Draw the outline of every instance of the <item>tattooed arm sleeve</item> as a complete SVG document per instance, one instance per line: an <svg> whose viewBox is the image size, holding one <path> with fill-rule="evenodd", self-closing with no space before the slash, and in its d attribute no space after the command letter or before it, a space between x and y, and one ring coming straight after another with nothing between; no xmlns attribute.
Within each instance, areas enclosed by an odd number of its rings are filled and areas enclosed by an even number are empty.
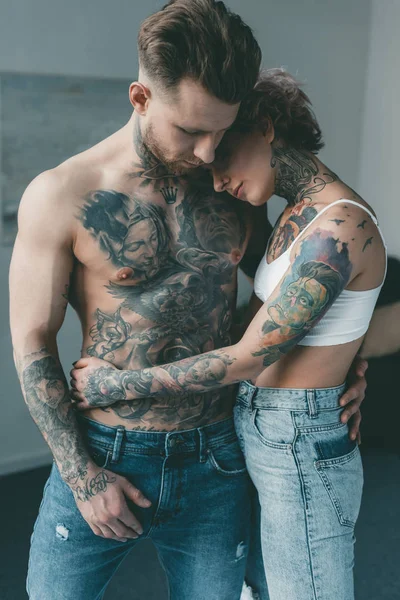
<svg viewBox="0 0 400 600"><path fill-rule="evenodd" d="M138 371L110 371L101 368L92 372L87 379L87 387L84 393L89 403L101 401L99 392L101 384L105 401L113 396L129 400L141 397L175 396L191 392L201 392L235 383L241 380L256 377L267 367L291 350L322 317L358 270L353 267L353 258L358 261L358 251L353 249L351 262L345 229L340 239L327 227L310 229L292 249L292 263L268 300L257 313L240 342L232 346L193 357L171 364Z"/></svg>
<svg viewBox="0 0 400 600"><path fill-rule="evenodd" d="M65 206L67 202L60 202L60 194L54 174L48 172L40 176L29 185L22 199L19 212L19 230L14 248L10 271L10 307L11 329L15 361L25 401L35 422L50 448L64 480L74 489L79 481L84 479L90 460L81 440L69 395L68 386L58 356L56 337L63 321L68 301L68 286L73 264L72 239L69 210Z"/></svg>

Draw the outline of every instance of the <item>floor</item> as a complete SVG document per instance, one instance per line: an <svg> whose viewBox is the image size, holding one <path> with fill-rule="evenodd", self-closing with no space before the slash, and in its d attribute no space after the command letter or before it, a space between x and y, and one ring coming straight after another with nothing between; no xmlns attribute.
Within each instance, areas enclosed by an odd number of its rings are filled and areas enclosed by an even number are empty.
<svg viewBox="0 0 400 600"><path fill-rule="evenodd" d="M357 542L355 575L356 583L356 600L400 600L400 455L388 451L364 448L362 452L365 472L365 489L362 509L356 531ZM36 470L0 478L0 504L2 519L0 542L0 600L26 600L25 583L29 544L29 539L40 501L43 487L50 468L41 468ZM150 542L144 541L142 545L134 550L121 566L106 592L105 600L163 600L167 599L165 576L158 562L155 551Z"/></svg>

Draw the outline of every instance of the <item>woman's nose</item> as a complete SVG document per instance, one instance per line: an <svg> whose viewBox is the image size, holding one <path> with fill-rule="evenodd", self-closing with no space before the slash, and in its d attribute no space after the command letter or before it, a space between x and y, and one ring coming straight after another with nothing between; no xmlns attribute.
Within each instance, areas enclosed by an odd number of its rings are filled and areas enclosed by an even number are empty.
<svg viewBox="0 0 400 600"><path fill-rule="evenodd" d="M225 190L229 182L229 177L225 175L219 173L214 170L213 171L213 176L214 190L217 192L221 192Z"/></svg>

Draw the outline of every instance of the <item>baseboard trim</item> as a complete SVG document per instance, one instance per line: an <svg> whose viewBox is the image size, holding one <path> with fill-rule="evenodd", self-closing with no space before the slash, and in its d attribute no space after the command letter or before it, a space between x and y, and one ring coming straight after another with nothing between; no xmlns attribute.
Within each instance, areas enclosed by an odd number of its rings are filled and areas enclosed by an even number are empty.
<svg viewBox="0 0 400 600"><path fill-rule="evenodd" d="M0 460L0 476L2 476L25 471L52 464L52 454L45 448L35 452L20 454L22 455L13 456L6 459Z"/></svg>

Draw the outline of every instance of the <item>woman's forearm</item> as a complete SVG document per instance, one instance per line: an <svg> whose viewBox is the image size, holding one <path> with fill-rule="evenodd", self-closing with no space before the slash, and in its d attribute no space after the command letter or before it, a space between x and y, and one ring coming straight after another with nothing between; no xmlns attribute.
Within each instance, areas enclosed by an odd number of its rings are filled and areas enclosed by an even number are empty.
<svg viewBox="0 0 400 600"><path fill-rule="evenodd" d="M143 397L157 398L182 395L190 393L203 393L222 387L234 384L245 378L250 378L258 375L263 368L263 364L260 358L240 356L240 346L236 345L212 351L174 363L140 370L124 370L120 371L103 368L98 369L89 376L87 393L96 391L98 397L99 391L104 397L104 406L112 398L120 400L132 400Z"/></svg>

